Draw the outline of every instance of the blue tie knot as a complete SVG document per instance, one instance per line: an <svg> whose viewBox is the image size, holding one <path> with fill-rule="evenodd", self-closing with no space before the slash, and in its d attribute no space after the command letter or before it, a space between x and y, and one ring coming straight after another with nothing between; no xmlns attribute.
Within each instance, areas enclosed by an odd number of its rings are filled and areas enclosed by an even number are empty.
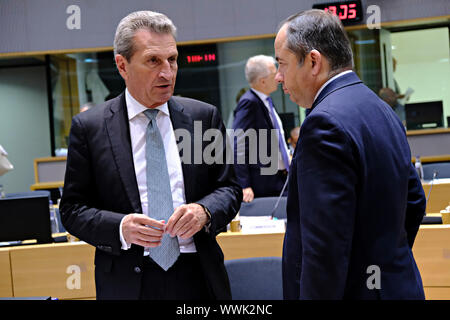
<svg viewBox="0 0 450 320"><path fill-rule="evenodd" d="M159 111L158 109L148 109L144 111L144 113L147 117L151 121L155 120L157 115Z"/></svg>

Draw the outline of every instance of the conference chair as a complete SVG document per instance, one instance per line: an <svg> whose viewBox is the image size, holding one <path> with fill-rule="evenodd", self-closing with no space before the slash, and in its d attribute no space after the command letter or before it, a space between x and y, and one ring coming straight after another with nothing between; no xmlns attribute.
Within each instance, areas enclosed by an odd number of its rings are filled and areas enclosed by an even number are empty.
<svg viewBox="0 0 450 320"><path fill-rule="evenodd" d="M230 260L226 260L225 264L229 278L233 300L283 300L282 285L282 257L257 257L255 258L247 258Z"/></svg>
<svg viewBox="0 0 450 320"><path fill-rule="evenodd" d="M262 197L260 198L256 198L251 202L247 203L243 202L239 212L240 216L267 216L271 215L277 203L278 197ZM274 213L274 217L281 219L286 219L287 217L286 211L287 197L281 197L277 207L276 208Z"/></svg>
<svg viewBox="0 0 450 320"><path fill-rule="evenodd" d="M438 216L426 216L426 214L423 218L423 221L422 219L421 224L442 224L442 217Z"/></svg>
<svg viewBox="0 0 450 320"><path fill-rule="evenodd" d="M443 162L439 163L425 163L421 164L423 165L424 180L431 180L433 177L434 172L436 172L436 178L439 179L446 178L450 178L450 162Z"/></svg>

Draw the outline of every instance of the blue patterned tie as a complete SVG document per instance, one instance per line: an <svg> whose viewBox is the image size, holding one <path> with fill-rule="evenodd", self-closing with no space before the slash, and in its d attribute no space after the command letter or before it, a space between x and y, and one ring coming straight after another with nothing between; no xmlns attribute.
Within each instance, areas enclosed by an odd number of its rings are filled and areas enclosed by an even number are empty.
<svg viewBox="0 0 450 320"><path fill-rule="evenodd" d="M270 96L266 98L269 103L271 113L271 117L276 130L278 131L279 148L281 152L283 162L286 170L289 171L289 161L287 151L286 151L284 138L282 136L278 121L276 116L275 113L273 102Z"/></svg>
<svg viewBox="0 0 450 320"><path fill-rule="evenodd" d="M156 220L164 220L167 222L173 212L173 203L164 146L163 141L156 122L156 117L159 111L156 109L148 109L143 112L150 119L146 132L146 168L147 180L148 202L148 213L150 217ZM164 234L160 246L154 248L150 248L149 255L158 265L166 271L174 264L180 254L178 241L177 237L172 238L169 234Z"/></svg>

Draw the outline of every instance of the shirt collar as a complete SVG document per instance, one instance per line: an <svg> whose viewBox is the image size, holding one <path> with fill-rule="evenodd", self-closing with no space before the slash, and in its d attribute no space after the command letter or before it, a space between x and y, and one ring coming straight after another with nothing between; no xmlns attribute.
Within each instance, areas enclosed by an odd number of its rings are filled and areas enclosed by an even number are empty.
<svg viewBox="0 0 450 320"><path fill-rule="evenodd" d="M149 109L143 105L136 100L130 93L127 87L125 91L125 96L128 114L128 119L131 120L138 115L142 113L146 110ZM170 115L168 107L168 103L167 102L155 108L159 110L164 114L168 116Z"/></svg>
<svg viewBox="0 0 450 320"><path fill-rule="evenodd" d="M265 104L267 100L267 99L269 96L253 88L250 89L253 91Z"/></svg>
<svg viewBox="0 0 450 320"><path fill-rule="evenodd" d="M313 102L317 99L319 95L326 86L333 81L342 76L348 73L353 72L352 70L346 70L334 76L324 83L317 92L314 98Z"/></svg>

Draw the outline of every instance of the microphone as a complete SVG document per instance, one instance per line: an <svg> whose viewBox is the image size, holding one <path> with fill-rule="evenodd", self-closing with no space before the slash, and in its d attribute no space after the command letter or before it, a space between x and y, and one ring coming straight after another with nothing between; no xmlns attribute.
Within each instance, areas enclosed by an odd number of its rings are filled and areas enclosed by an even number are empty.
<svg viewBox="0 0 450 320"><path fill-rule="evenodd" d="M426 202L427 204L430 197L431 192L433 185L433 183L438 174L438 172L439 171L435 170L433 172L432 180L431 182L429 191L427 197Z"/></svg>
<svg viewBox="0 0 450 320"><path fill-rule="evenodd" d="M283 195L285 189L288 183L289 178L289 174L286 179L285 183L280 194L274 207L271 213L271 221L272 219L273 221L275 212L278 207L280 201Z"/></svg>

